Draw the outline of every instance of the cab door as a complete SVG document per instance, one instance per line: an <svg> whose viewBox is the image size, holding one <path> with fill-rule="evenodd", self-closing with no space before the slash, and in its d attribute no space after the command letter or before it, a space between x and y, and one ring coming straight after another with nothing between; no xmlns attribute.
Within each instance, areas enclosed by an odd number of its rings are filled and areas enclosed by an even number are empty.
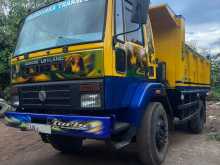
<svg viewBox="0 0 220 165"><path fill-rule="evenodd" d="M145 46L144 38L145 30L145 26L142 26L138 29L139 26L139 25L131 22L132 14L132 3L131 3L127 0L115 0L115 34L119 34L124 33L126 34L118 36L117 41L118 41L115 47L115 68L117 73L123 76L134 77L145 77L145 73L147 65L147 52ZM125 33L136 29L137 29L135 32Z"/></svg>

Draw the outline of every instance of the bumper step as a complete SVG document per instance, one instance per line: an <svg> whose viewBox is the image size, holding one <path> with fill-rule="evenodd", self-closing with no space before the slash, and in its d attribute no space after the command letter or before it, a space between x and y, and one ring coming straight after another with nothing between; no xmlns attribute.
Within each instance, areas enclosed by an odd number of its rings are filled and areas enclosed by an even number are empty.
<svg viewBox="0 0 220 165"><path fill-rule="evenodd" d="M129 123L118 122L116 123L115 124L113 128L113 133L114 135L120 133L121 132L129 129L130 125Z"/></svg>

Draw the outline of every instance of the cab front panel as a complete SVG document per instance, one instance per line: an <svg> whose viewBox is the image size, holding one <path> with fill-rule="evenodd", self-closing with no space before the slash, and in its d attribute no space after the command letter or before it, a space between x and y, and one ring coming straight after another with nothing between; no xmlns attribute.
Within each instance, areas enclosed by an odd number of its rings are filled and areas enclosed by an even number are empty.
<svg viewBox="0 0 220 165"><path fill-rule="evenodd" d="M46 82L65 81L83 78L92 78L103 77L104 73L104 68L103 63L104 57L104 53L102 48L97 48L99 49L95 49L65 53L65 50L58 54L53 54L44 56L42 52L41 56L40 52L36 53L36 55L40 54L38 58L31 58L31 55L29 55L23 60L19 60L19 57L13 58L12 65L12 84L22 84L42 82ZM54 50L48 50L49 52Z"/></svg>

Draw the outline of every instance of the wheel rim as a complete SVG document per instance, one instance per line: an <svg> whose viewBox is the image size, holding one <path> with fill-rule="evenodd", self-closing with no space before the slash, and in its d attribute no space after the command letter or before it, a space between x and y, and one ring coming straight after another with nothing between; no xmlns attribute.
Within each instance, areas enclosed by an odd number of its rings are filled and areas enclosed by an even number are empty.
<svg viewBox="0 0 220 165"><path fill-rule="evenodd" d="M168 141L168 125L166 117L162 115L161 115L157 117L159 118L158 119L156 125L155 140L155 144L158 152L163 152L167 145Z"/></svg>

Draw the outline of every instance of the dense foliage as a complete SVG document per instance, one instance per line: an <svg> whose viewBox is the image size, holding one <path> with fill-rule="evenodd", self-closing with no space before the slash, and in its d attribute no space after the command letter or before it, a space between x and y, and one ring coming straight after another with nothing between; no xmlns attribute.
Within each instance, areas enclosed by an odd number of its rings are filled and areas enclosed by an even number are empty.
<svg viewBox="0 0 220 165"><path fill-rule="evenodd" d="M211 58L213 59L211 59L212 65L212 94L213 98L216 98L220 100L220 54L217 55Z"/></svg>
<svg viewBox="0 0 220 165"><path fill-rule="evenodd" d="M0 3L0 87L4 87L8 85L10 80L10 69L9 60L10 56L13 52L16 44L17 33L21 19L23 18L32 10L48 3L55 1L56 0L1 0Z"/></svg>

